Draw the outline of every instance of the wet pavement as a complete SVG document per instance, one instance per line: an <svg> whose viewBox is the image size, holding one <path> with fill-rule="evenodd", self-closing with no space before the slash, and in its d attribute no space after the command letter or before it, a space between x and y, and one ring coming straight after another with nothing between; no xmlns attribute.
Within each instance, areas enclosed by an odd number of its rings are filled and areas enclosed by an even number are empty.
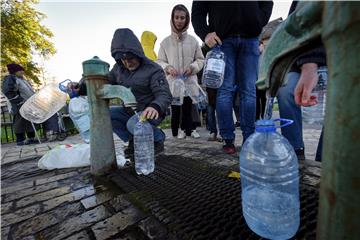
<svg viewBox="0 0 360 240"><path fill-rule="evenodd" d="M140 206L128 192L124 191L109 178L92 178L88 167L51 170L42 170L37 167L38 159L51 149L60 144L72 144L81 142L79 135L68 137L65 141L23 146L17 146L13 144L5 144L1 146L1 239L105 239L182 239L169 232L164 221ZM176 155L203 162L215 167L232 168L238 164L238 154L232 156L223 154L221 150L222 142L207 142L208 134L205 129L199 129L200 139L187 138L183 139L176 139L170 136L170 130L165 130L168 137L165 146L165 156ZM304 131L304 138L306 146L306 155L309 160L314 160L317 143L320 133L320 129L307 127ZM308 170L309 174L305 180L315 184L319 182L320 169L316 163L309 161ZM123 144L119 139L115 139L115 145L118 150L123 149ZM240 130L237 130L236 146L241 146Z"/></svg>

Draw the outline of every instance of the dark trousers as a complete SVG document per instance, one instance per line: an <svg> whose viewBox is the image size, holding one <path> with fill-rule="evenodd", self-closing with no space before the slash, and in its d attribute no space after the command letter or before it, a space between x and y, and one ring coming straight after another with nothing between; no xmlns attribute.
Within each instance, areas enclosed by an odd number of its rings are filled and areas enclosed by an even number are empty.
<svg viewBox="0 0 360 240"><path fill-rule="evenodd" d="M185 131L186 136L190 136L192 131L194 128L192 117L192 101L190 97L184 97L184 100L182 106L171 105L171 127L173 136L177 136L178 134L178 129L180 124L181 130Z"/></svg>
<svg viewBox="0 0 360 240"><path fill-rule="evenodd" d="M266 102L266 91L264 90L258 90L257 88L256 93L256 120L263 119L265 110Z"/></svg>

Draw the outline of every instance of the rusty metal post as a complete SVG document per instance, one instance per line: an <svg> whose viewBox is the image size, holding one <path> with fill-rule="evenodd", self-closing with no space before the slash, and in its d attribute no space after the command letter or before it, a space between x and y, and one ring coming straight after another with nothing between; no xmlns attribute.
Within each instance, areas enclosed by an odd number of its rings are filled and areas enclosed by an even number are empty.
<svg viewBox="0 0 360 240"><path fill-rule="evenodd" d="M94 58L83 62L83 74L86 78L87 92L90 109L90 145L91 149L90 151L91 173L95 175L103 175L116 167L116 158L115 151L112 128L109 109L109 99L102 99L99 91L103 86L103 85L108 83L107 75L109 72L109 64L100 60L96 55Z"/></svg>
<svg viewBox="0 0 360 240"><path fill-rule="evenodd" d="M329 68L329 77L325 124L323 156L318 224L317 238L326 240L351 239L360 239L360 122L360 6L360 2L347 2L326 2L323 13L323 25L322 38L327 51L327 61Z"/></svg>

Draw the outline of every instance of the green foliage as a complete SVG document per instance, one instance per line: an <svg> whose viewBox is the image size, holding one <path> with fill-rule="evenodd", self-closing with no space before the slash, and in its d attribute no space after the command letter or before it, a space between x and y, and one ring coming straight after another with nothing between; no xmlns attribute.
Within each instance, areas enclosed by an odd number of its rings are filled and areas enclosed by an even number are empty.
<svg viewBox="0 0 360 240"><path fill-rule="evenodd" d="M38 76L41 72L41 68L33 59L34 55L38 55L43 58L47 59L56 52L53 43L49 40L53 37L53 33L47 28L40 23L47 16L35 10L32 5L37 4L39 0L2 0L1 3L1 73L7 72L6 65L10 63L17 63L22 65L25 69L25 73L28 79L30 79L35 83L39 84L40 80Z"/></svg>

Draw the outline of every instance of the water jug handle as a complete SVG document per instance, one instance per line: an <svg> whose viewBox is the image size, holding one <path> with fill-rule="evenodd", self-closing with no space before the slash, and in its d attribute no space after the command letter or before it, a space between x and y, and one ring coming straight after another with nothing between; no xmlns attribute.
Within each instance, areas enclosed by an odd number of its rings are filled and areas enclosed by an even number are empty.
<svg viewBox="0 0 360 240"><path fill-rule="evenodd" d="M67 85L72 82L70 79L67 79L65 80L61 82L60 82L58 86L60 90L66 93L68 93ZM63 84L65 83L67 82L67 84Z"/></svg>
<svg viewBox="0 0 360 240"><path fill-rule="evenodd" d="M293 123L294 121L290 119L279 118L272 120L275 122L281 122L279 123L284 122L285 122L285 123L281 125L281 123L278 127L277 125L276 128L281 128L289 125Z"/></svg>

